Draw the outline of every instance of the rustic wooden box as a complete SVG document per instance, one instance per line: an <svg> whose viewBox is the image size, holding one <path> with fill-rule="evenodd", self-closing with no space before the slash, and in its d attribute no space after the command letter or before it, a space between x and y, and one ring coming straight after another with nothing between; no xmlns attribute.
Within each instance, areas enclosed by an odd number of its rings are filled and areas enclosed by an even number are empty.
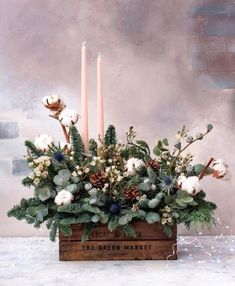
<svg viewBox="0 0 235 286"><path fill-rule="evenodd" d="M82 225L72 225L73 234L69 237L64 236L61 232L59 235L59 258L61 261L96 260L152 260L177 259L176 250L177 229L175 225L173 229L173 234L171 238L166 237L160 224L148 224L145 222L135 222L133 225L137 234L137 238L127 238L118 230L111 232L107 229L107 226L100 226L91 233L89 241L83 242L80 241L82 232ZM173 247L176 253L173 255Z"/></svg>

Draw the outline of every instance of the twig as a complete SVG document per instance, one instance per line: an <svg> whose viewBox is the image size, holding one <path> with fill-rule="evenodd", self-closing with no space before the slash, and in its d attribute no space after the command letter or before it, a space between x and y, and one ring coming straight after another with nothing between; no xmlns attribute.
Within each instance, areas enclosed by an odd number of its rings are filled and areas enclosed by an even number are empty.
<svg viewBox="0 0 235 286"><path fill-rule="evenodd" d="M207 170L214 159L215 158L211 158L205 167L204 167L199 176L199 180L201 180L204 176Z"/></svg>
<svg viewBox="0 0 235 286"><path fill-rule="evenodd" d="M70 144L70 139L66 129L64 125L61 123L61 126L66 140L67 145L68 144Z"/></svg>

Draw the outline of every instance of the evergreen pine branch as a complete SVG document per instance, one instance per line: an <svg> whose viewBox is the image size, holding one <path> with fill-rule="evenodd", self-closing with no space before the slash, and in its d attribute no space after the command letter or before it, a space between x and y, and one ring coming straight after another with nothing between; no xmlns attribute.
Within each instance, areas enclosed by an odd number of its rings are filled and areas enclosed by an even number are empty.
<svg viewBox="0 0 235 286"><path fill-rule="evenodd" d="M92 215L87 213L84 213L78 216L77 217L73 216L60 220L60 224L63 225L79 224L84 223L89 223L91 221Z"/></svg>
<svg viewBox="0 0 235 286"><path fill-rule="evenodd" d="M66 205L65 205L58 207L57 211L61 213L79 214L85 212L87 212L95 214L100 214L101 212L101 211L98 207L87 204L86 204L72 203L74 204Z"/></svg>
<svg viewBox="0 0 235 286"><path fill-rule="evenodd" d="M26 140L25 143L25 145L32 156L37 157L39 157L43 154L42 151L38 150L35 145L34 143L29 140Z"/></svg>
<svg viewBox="0 0 235 286"><path fill-rule="evenodd" d="M136 233L132 225L131 224L127 224L120 227L120 228L122 232L124 235L124 236L129 237L135 238L136 237Z"/></svg>
<svg viewBox="0 0 235 286"><path fill-rule="evenodd" d="M22 184L26 187L30 187L33 186L33 179L32 179L28 177L27 177L22 180Z"/></svg>
<svg viewBox="0 0 235 286"><path fill-rule="evenodd" d="M72 234L72 229L70 225L62 225L60 224L59 228L63 235L67 236L71 236Z"/></svg>
<svg viewBox="0 0 235 286"><path fill-rule="evenodd" d="M113 125L109 125L105 134L104 142L106 146L108 146L113 145L117 143L116 131L114 126Z"/></svg>
<svg viewBox="0 0 235 286"><path fill-rule="evenodd" d="M49 236L51 241L54 242L56 240L56 236L59 226L59 219L57 218L55 218L52 223L50 227L50 231Z"/></svg>
<svg viewBox="0 0 235 286"><path fill-rule="evenodd" d="M7 212L8 217L14 217L19 220L25 219L27 218L27 214L28 208L35 207L36 207L41 204L41 202L40 200L36 198L32 198L28 199L28 200L23 198L22 200L21 198L20 204L13 206L14 207Z"/></svg>
<svg viewBox="0 0 235 286"><path fill-rule="evenodd" d="M84 158L85 149L84 148L84 144L83 144L81 136L78 131L76 127L74 125L70 127L70 131L71 141L73 147L74 155L74 159L77 164L81 164Z"/></svg>
<svg viewBox="0 0 235 286"><path fill-rule="evenodd" d="M95 156L97 156L97 151L98 147L97 143L94 139L90 139L89 142L89 150L90 154L94 157Z"/></svg>
<svg viewBox="0 0 235 286"><path fill-rule="evenodd" d="M196 229L200 225L205 226L209 229L211 229L216 223L215 215L214 214L214 210L216 209L216 205L214 203L202 200L200 201L196 201L198 205L193 208L188 208L183 210L179 210L179 217L178 222L180 223L184 223L187 229Z"/></svg>
<svg viewBox="0 0 235 286"><path fill-rule="evenodd" d="M82 236L81 237L81 241L83 242L89 240L89 237L91 233L95 226L94 224L90 223L86 224L85 223L83 230Z"/></svg>

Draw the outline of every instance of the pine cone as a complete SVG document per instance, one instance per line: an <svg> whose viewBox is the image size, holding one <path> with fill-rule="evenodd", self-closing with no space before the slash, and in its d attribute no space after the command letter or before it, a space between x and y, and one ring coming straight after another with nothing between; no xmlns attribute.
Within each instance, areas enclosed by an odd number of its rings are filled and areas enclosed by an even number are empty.
<svg viewBox="0 0 235 286"><path fill-rule="evenodd" d="M160 165L159 164L157 161L158 160L152 159L151 159L147 162L146 166L149 167L150 167L155 170L159 170L160 169Z"/></svg>
<svg viewBox="0 0 235 286"><path fill-rule="evenodd" d="M128 200L133 201L137 198L136 197L140 195L140 191L139 191L138 187L133 186L131 187L125 188L123 191L123 193L124 197Z"/></svg>
<svg viewBox="0 0 235 286"><path fill-rule="evenodd" d="M90 182L93 186L97 188L101 188L101 190L104 186L106 181L106 176L104 172L103 171L99 171L95 173L90 176Z"/></svg>

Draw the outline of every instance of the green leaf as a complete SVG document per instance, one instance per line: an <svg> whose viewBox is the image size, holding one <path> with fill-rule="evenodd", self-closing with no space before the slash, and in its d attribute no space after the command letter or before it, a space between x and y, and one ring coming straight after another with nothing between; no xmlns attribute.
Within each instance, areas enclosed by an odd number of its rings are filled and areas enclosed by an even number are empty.
<svg viewBox="0 0 235 286"><path fill-rule="evenodd" d="M160 221L160 215L158 213L152 212L148 212L146 216L146 219L147 223L152 224Z"/></svg>
<svg viewBox="0 0 235 286"><path fill-rule="evenodd" d="M159 205L160 201L159 199L155 198L153 199L151 199L148 203L149 208L153 209L157 207Z"/></svg>
<svg viewBox="0 0 235 286"><path fill-rule="evenodd" d="M147 154L150 154L150 150L149 146L145 141L141 140L136 140L136 143L142 148L147 150Z"/></svg>
<svg viewBox="0 0 235 286"><path fill-rule="evenodd" d="M172 235L172 227L170 225L166 224L162 227L164 228L164 232L167 237L171 237Z"/></svg>
<svg viewBox="0 0 235 286"><path fill-rule="evenodd" d="M113 217L112 217L108 223L108 228L110 232L111 230L111 232L116 229L119 225L118 218L119 217L115 216Z"/></svg>
<svg viewBox="0 0 235 286"><path fill-rule="evenodd" d="M118 223L121 225L125 225L131 221L132 220L132 216L129 212L129 214L125 214L125 215L120 217Z"/></svg>
<svg viewBox="0 0 235 286"><path fill-rule="evenodd" d="M156 145L153 150L153 152L156 156L160 156L161 154L161 149Z"/></svg>
<svg viewBox="0 0 235 286"><path fill-rule="evenodd" d="M70 192L73 193L75 193L77 190L77 185L75 184L71 184L69 185L65 188L65 189Z"/></svg>
<svg viewBox="0 0 235 286"><path fill-rule="evenodd" d="M150 183L153 183L154 182L156 178L156 174L152 168L150 167L148 167L147 170L148 175Z"/></svg>
<svg viewBox="0 0 235 286"><path fill-rule="evenodd" d="M146 208L148 205L149 200L147 199L145 199L141 198L138 202L141 208Z"/></svg>
<svg viewBox="0 0 235 286"><path fill-rule="evenodd" d="M162 141L162 142L165 146L169 146L168 139L166 138L165 137Z"/></svg>
<svg viewBox="0 0 235 286"><path fill-rule="evenodd" d="M61 225L60 223L59 229L60 227L60 231L64 234L63 235L67 236L71 236L72 234L72 230L70 225Z"/></svg>
<svg viewBox="0 0 235 286"><path fill-rule="evenodd" d="M74 125L69 128L71 137L71 142L73 147L74 155L74 159L77 164L81 164L83 162L84 158L84 152L85 154L84 145L81 136L78 131L76 127Z"/></svg>
<svg viewBox="0 0 235 286"><path fill-rule="evenodd" d="M36 194L41 201L45 201L51 197L51 193L50 188L46 186L47 187L40 188L36 190Z"/></svg>
<svg viewBox="0 0 235 286"><path fill-rule="evenodd" d="M58 176L62 178L63 181L68 181L70 179L71 175L70 171L67 169L62 169L64 170L60 170L58 174Z"/></svg>
<svg viewBox="0 0 235 286"><path fill-rule="evenodd" d="M55 177L54 175L53 181L56 185L61 186L62 186L64 182L63 178L58 175L56 175Z"/></svg>
<svg viewBox="0 0 235 286"><path fill-rule="evenodd" d="M134 238L136 237L136 233L132 225L128 224L121 226L120 228L122 232L126 237L130 237Z"/></svg>
<svg viewBox="0 0 235 286"><path fill-rule="evenodd" d="M100 216L96 214L92 216L91 221L95 223L98 223L96 222L100 221Z"/></svg>

